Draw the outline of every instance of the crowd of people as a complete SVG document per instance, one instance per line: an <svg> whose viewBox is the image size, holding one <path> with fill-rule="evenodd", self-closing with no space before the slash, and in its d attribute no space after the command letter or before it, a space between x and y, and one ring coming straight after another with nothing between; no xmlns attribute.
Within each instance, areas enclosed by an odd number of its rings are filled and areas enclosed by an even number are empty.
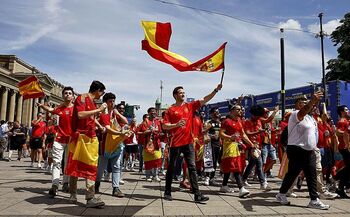
<svg viewBox="0 0 350 217"><path fill-rule="evenodd" d="M349 198L346 191L349 187L350 168L349 135L350 131L349 112L347 106L339 106L337 111L339 116L339 122L335 125L328 114L324 103L320 103L323 95L321 91L315 92L310 100L303 96L296 99L293 112L287 112L280 123L276 123L275 117L280 108L276 106L272 112L257 105L249 108L250 118L246 120L245 109L239 103L231 105L227 116L221 116L218 108L211 108L208 117L199 109L211 100L222 87L221 83L211 92L201 99L186 103L184 88L180 86L173 89L174 104L160 115L155 107L150 107L142 118L142 122L138 124L135 119L129 120L124 116L125 104L115 104L116 95L110 92L105 93L105 85L98 81L93 81L88 92L74 97L73 87L65 87L62 92L63 102L60 106L53 108L44 103L36 105L47 113L39 113L29 128L16 121L12 123L1 120L0 137L0 159L12 160L13 151L18 151L18 159L31 156L31 166L45 169L52 172L52 186L48 192L50 197L57 196L61 182L63 192L70 193L69 202L77 203L77 181L79 177L85 179L86 191L86 206L95 208L104 207L104 202L94 194L99 192L102 179L111 180L112 188L111 196L124 197L122 190L122 172L138 170L148 182L162 182L161 176L165 176L165 189L163 199L172 201L172 183L174 179L180 181L180 188L192 191L195 202L204 202L210 199L200 192L198 184L220 186L220 192L232 194L234 190L228 185L231 180L238 188L238 197L243 198L250 194L249 190L251 178L258 180L262 192L270 191L269 179L279 176L283 181L275 200L284 205L289 205L288 197L299 197L292 189L300 187L305 176L310 197L309 208L329 209L329 205L324 204L320 199ZM281 162L278 174L270 172L277 161ZM9 149L7 159L3 154Z"/></svg>

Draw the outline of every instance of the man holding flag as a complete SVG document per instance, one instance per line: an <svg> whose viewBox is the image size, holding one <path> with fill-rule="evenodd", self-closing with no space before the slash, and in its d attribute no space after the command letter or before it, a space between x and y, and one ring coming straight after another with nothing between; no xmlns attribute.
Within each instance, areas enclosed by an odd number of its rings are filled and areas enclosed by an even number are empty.
<svg viewBox="0 0 350 217"><path fill-rule="evenodd" d="M222 87L220 83L212 92L200 100L193 101L189 103L185 103L185 93L184 88L180 86L175 88L173 91L173 96L176 101L166 112L163 125L163 130L169 130L171 134L170 150L169 163L166 175L166 183L164 197L165 200L172 200L171 191L171 187L174 169L174 164L176 159L182 152L188 167L190 182L195 202L203 202L209 200L209 198L203 195L199 190L196 171L195 158L192 133L193 122L195 111L211 100Z"/></svg>
<svg viewBox="0 0 350 217"><path fill-rule="evenodd" d="M98 154L99 143L95 131L95 117L97 114L106 110L108 104L104 103L97 109L94 101L104 95L105 85L98 81L93 81L88 92L78 96L75 101L74 104L72 120L72 136L68 148L68 160L65 172L70 176L70 181L69 185L70 189L70 202L77 203L77 186L78 176L86 179L86 192L85 199L87 200L86 207L95 208L103 207L106 204L99 198L95 198L95 182L97 174Z"/></svg>

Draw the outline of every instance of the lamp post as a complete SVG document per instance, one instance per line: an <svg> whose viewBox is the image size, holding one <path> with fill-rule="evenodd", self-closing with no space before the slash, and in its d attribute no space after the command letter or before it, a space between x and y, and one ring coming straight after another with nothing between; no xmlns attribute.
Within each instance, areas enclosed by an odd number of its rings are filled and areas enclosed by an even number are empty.
<svg viewBox="0 0 350 217"><path fill-rule="evenodd" d="M284 49L284 30L282 27L280 30L281 37L280 35L280 47L281 65L281 109L282 115L281 113L282 120L285 114L285 66Z"/></svg>
<svg viewBox="0 0 350 217"><path fill-rule="evenodd" d="M326 104L327 107L328 103L328 98L326 86L325 71L324 54L324 43L323 45L324 34L323 30L322 21L323 13L319 13L318 18L319 16L320 22L320 31L319 35L321 40L321 50L322 68L322 85L324 92L324 101Z"/></svg>

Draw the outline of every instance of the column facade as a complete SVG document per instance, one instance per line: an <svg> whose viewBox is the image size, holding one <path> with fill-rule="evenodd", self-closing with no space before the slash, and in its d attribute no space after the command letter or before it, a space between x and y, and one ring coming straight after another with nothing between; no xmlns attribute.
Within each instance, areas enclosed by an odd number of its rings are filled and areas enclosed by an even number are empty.
<svg viewBox="0 0 350 217"><path fill-rule="evenodd" d="M10 95L10 100L9 115L9 121L13 122L14 120L15 111L16 103L16 92L14 90L10 90L12 91L9 91Z"/></svg>
<svg viewBox="0 0 350 217"><path fill-rule="evenodd" d="M17 102L16 118L16 120L20 123L22 123L22 114L23 110L22 112L23 102L23 96L19 94Z"/></svg>
<svg viewBox="0 0 350 217"><path fill-rule="evenodd" d="M38 98L35 98L32 106L33 108L33 120L36 120L37 119L38 109L37 102L38 104Z"/></svg>
<svg viewBox="0 0 350 217"><path fill-rule="evenodd" d="M7 105L8 93L9 89L6 87L2 87L1 98L2 96L1 112L0 110L1 116L0 114L0 119L3 120L8 121L6 120L7 110Z"/></svg>

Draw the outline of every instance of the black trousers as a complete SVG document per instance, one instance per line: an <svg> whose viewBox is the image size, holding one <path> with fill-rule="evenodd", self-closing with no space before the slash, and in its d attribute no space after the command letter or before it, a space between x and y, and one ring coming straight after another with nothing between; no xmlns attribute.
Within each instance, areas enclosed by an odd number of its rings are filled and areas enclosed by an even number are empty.
<svg viewBox="0 0 350 217"><path fill-rule="evenodd" d="M213 165L214 171L213 171L208 175L212 180L215 176L216 168L217 168L217 164L220 163L221 159L221 155L222 155L221 151L221 147L219 146L214 145L213 147L212 145L212 153Z"/></svg>
<svg viewBox="0 0 350 217"><path fill-rule="evenodd" d="M344 188L347 184L349 180L350 176L350 154L349 150L345 149L340 149L339 151L341 154L342 155L345 166L346 167L342 168L338 173L337 171L336 179L340 180L339 181L339 187L338 185L339 190L343 192L344 190Z"/></svg>
<svg viewBox="0 0 350 217"><path fill-rule="evenodd" d="M169 161L166 176L165 194L171 194L171 187L173 179L174 168L176 159L179 157L180 153L183 153L184 157L185 162L186 161L188 168L189 175L189 179L192 189L193 194L198 194L199 192L198 182L197 178L195 162L195 153L193 144L189 144L183 146L177 147L173 147L169 148Z"/></svg>
<svg viewBox="0 0 350 217"><path fill-rule="evenodd" d="M288 171L283 181L279 192L285 195L290 188L301 171L303 171L306 178L310 198L313 200L319 198L317 191L316 160L316 156L313 150L309 151L303 149L297 146L289 145L287 147L287 154L289 161L288 167Z"/></svg>
<svg viewBox="0 0 350 217"><path fill-rule="evenodd" d="M236 185L237 183L239 189L241 189L243 186L242 177L241 179L241 174L238 172L234 172L233 174L235 178L236 182ZM227 186L229 179L231 173L224 173L223 183L222 184L223 186Z"/></svg>

